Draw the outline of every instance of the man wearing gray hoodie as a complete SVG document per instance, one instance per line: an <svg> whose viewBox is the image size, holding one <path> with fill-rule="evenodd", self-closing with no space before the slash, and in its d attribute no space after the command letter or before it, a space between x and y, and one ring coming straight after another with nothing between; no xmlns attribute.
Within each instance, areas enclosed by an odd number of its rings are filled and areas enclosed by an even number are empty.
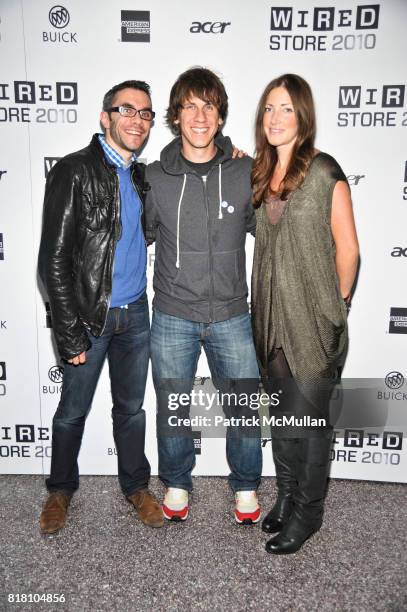
<svg viewBox="0 0 407 612"><path fill-rule="evenodd" d="M255 230L255 218L251 201L250 173L252 160L248 157L232 159L233 148L230 139L221 135L221 127L226 118L228 102L223 84L215 74L207 69L198 67L186 71L178 78L171 91L166 121L179 136L163 149L160 160L148 166L146 177L151 186L146 203L147 241L157 243L153 285L155 292L151 339L152 370L157 395L159 474L167 488L163 505L164 514L169 520L180 521L186 519L189 511L188 494L192 489L191 473L195 463L194 442L188 422L189 402L180 402L176 415L186 425L174 433L168 425L169 391L188 397L192 389L202 345L213 377L219 390L229 392L243 387L246 391L256 391L259 375L248 310L245 259L245 234ZM262 459L259 428L252 427L249 435L240 435L229 426L226 437L226 454L231 471L229 481L236 497L235 519L238 523L249 524L259 521L260 513L256 492L261 477ZM237 415L237 406L224 406L226 416Z"/></svg>

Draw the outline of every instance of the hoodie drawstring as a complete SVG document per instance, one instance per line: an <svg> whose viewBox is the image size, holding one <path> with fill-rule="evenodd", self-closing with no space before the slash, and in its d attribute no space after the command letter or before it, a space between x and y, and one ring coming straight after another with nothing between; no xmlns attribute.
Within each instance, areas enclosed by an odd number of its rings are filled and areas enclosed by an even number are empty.
<svg viewBox="0 0 407 612"><path fill-rule="evenodd" d="M187 178L187 174L185 172L184 176L182 189L178 204L177 219L177 249L176 268L179 269L180 265L180 234L179 230L181 205L184 193Z"/></svg>

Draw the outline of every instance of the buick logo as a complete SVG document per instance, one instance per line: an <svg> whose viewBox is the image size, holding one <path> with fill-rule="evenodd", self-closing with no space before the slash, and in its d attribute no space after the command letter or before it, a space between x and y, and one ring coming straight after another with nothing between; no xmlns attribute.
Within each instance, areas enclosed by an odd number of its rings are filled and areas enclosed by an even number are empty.
<svg viewBox="0 0 407 612"><path fill-rule="evenodd" d="M50 368L48 372L48 376L52 383L61 383L63 380L63 374L64 370L62 366L58 365L55 365Z"/></svg>
<svg viewBox="0 0 407 612"><path fill-rule="evenodd" d="M64 7L60 5L56 5L50 9L49 14L49 20L52 26L56 28L61 29L67 26L70 20L70 16L68 10Z"/></svg>
<svg viewBox="0 0 407 612"><path fill-rule="evenodd" d="M404 379L403 375L399 372L393 371L388 374L385 378L385 383L388 388L393 389L399 389L404 383Z"/></svg>

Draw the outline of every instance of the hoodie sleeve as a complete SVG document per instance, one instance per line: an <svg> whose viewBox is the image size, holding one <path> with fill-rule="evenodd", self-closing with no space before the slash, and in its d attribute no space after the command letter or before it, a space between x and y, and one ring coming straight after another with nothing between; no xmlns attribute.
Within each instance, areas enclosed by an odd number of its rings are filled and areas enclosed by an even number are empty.
<svg viewBox="0 0 407 612"><path fill-rule="evenodd" d="M151 187L146 195L145 208L146 232L146 239L147 245L151 245L156 240L157 222L157 215L156 202L154 192L154 183L151 179L151 177L147 177Z"/></svg>
<svg viewBox="0 0 407 612"><path fill-rule="evenodd" d="M247 200L246 207L246 232L251 233L254 237L256 233L256 217L255 210L253 205L252 196L251 175L253 159L249 156L244 157L237 160L241 165L242 169L242 173L244 177L244 187Z"/></svg>

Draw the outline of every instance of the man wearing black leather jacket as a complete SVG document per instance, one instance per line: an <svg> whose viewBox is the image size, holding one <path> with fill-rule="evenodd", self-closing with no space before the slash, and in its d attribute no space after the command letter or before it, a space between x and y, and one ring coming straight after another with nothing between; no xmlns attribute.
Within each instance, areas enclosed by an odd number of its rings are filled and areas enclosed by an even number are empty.
<svg viewBox="0 0 407 612"><path fill-rule="evenodd" d="M89 146L60 160L49 173L45 192L43 226L39 258L40 275L48 294L55 337L60 355L66 361L61 397L53 422L51 473L46 482L49 495L40 517L40 527L43 533L54 533L64 526L68 507L73 493L79 486L78 457L86 419L104 360L108 359L113 401L113 432L117 450L119 483L124 494L134 506L140 519L149 526L160 527L163 523L162 509L148 489L150 466L144 453L145 423L143 403L149 356L149 317L146 293L146 245L144 237L144 198L147 187L144 181L144 166L136 161L136 154L148 136L153 118L149 86L144 81L125 81L106 92L100 119L105 134L94 135Z"/></svg>

